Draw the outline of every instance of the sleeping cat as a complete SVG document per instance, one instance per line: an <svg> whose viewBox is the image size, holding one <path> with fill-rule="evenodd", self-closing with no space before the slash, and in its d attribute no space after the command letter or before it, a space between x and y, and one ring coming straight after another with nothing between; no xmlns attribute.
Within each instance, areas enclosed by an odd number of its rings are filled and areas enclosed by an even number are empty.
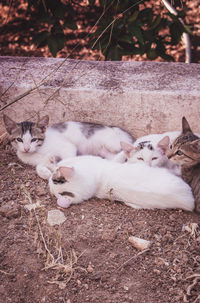
<svg viewBox="0 0 200 303"><path fill-rule="evenodd" d="M167 169L150 167L142 163L128 164L130 163L118 163L97 157L91 156L77 156L79 157L69 158L59 162L56 169L49 180L50 192L56 196L58 205L66 208L72 204L80 203L94 196L113 200L123 201L125 204L134 208L142 208L151 209L158 208L162 209L171 208L183 208L181 209L192 211L194 207L194 201L191 189L181 178L170 173Z"/></svg>
<svg viewBox="0 0 200 303"><path fill-rule="evenodd" d="M178 136L170 147L170 149L168 153L168 157L172 162L181 166L181 173L183 180L191 186L195 200L195 207L196 211L200 212L200 140L197 135L193 133L185 117L182 117L182 132L180 136Z"/></svg>
<svg viewBox="0 0 200 303"><path fill-rule="evenodd" d="M117 162L125 162L126 160L130 163L144 162L148 165L154 167L165 167L169 169L173 173L180 176L180 170L179 166L174 164L167 158L166 153L170 145L173 141L180 133L175 131L173 132L166 132L162 134L152 134L139 138L132 144L125 142L121 142L121 146L123 151L113 159Z"/></svg>
<svg viewBox="0 0 200 303"><path fill-rule="evenodd" d="M24 163L36 166L36 170L39 176L44 179L49 179L51 172L54 169L55 161L59 161L66 158L84 154L98 155L104 158L111 159L119 152L121 151L120 141L130 142L128 143L134 142L134 138L129 134L123 130L117 127L103 125L83 122L75 122L71 121L55 124L47 128L49 121L49 117L46 115L36 123L27 121L17 123L11 119L6 115L3 116L4 123L12 144L17 151L18 158Z"/></svg>

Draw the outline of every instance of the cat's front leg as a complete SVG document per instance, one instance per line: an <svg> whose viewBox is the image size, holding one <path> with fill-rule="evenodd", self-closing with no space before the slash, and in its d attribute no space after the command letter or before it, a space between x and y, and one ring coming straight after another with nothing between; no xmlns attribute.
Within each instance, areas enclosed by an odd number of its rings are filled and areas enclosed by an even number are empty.
<svg viewBox="0 0 200 303"><path fill-rule="evenodd" d="M36 171L39 177L42 177L40 178L48 180L50 177L52 173L51 172L47 167L40 164L36 166Z"/></svg>

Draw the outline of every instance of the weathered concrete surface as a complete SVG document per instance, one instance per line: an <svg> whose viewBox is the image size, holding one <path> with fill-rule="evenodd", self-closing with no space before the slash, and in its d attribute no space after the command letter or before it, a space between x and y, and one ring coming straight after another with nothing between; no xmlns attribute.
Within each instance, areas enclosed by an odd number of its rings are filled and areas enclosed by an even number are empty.
<svg viewBox="0 0 200 303"><path fill-rule="evenodd" d="M70 60L46 58L0 57L0 83L1 109L20 95L35 87L39 86L27 96L0 112L0 133L4 131L2 120L2 111L17 121L28 119L36 119L38 112L41 116L48 113L52 122L67 120L89 121L112 125L116 125L128 130L136 137L149 133L180 129L181 117L185 115L196 132L200 132L200 65L196 64L145 62L106 62Z"/></svg>

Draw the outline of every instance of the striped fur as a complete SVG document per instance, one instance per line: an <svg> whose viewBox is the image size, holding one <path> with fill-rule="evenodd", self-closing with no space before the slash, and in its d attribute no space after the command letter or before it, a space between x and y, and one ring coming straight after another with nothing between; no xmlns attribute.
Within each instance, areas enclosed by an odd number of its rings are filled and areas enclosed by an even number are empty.
<svg viewBox="0 0 200 303"><path fill-rule="evenodd" d="M182 132L180 136L178 136L171 146L168 153L168 157L172 162L181 166L181 174L183 179L191 186L195 200L195 207L196 211L200 212L200 141L199 137L194 134L191 129L185 117L182 117Z"/></svg>

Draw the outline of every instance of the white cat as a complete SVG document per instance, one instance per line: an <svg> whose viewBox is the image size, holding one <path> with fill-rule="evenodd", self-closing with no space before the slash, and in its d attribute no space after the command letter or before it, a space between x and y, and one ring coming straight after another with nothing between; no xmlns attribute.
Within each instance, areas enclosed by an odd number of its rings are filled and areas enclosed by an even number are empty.
<svg viewBox="0 0 200 303"><path fill-rule="evenodd" d="M80 156L60 161L57 165L56 169L49 180L50 192L56 196L58 205L63 207L67 207L71 204L80 203L94 196L113 200L123 201L125 204L134 208L144 208L151 209L158 208L162 209L171 208L183 208L181 209L192 211L194 207L194 199L190 187L180 178L170 173L167 169L150 167L143 163L137 163L133 164L127 163L118 163L97 157L91 156Z"/></svg>
<svg viewBox="0 0 200 303"><path fill-rule="evenodd" d="M123 162L127 161L131 163L143 162L150 166L155 167L165 167L169 169L173 173L180 176L180 167L177 165L175 165L167 158L166 153L175 138L180 134L177 130L173 132L166 132L162 134L152 134L142 137L138 138L134 143L135 144L130 144L126 142L121 142L121 146L123 151L117 155L114 159L114 161L119 162Z"/></svg>
<svg viewBox="0 0 200 303"><path fill-rule="evenodd" d="M49 121L49 116L44 117L36 123L27 121L17 123L11 119L6 115L3 116L5 126L10 138L11 143L17 151L17 157L23 162L35 166L38 174L41 178L48 179L50 176L55 164L55 160L59 161L66 158L84 154L97 155L111 160L117 153L121 151L120 141L130 142L128 143L134 142L133 137L122 129L115 127L83 122L74 122L72 121L55 124L47 128Z"/></svg>

